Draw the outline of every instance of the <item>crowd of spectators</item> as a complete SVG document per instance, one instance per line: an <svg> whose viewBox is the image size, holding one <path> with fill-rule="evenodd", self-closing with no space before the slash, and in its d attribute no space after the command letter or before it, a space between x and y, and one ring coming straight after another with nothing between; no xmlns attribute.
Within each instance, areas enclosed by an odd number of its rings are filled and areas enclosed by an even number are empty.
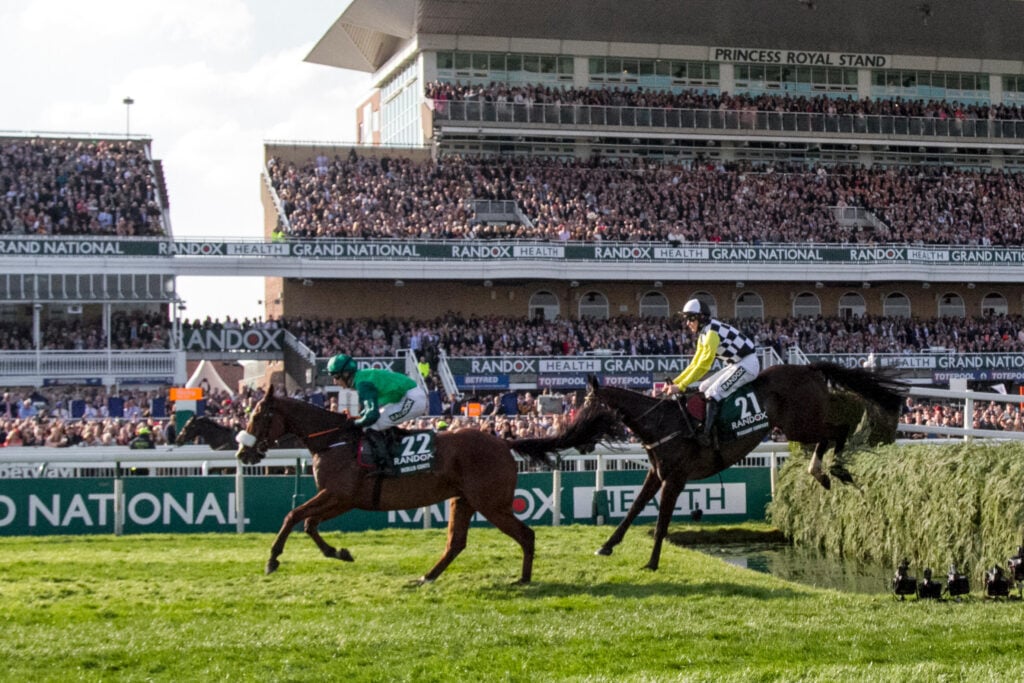
<svg viewBox="0 0 1024 683"><path fill-rule="evenodd" d="M44 350L149 350L171 348L172 325L165 314L134 310L112 312L109 345L107 332L100 321L82 316L41 317L39 349ZM188 342L194 330L218 332L225 329L277 328L277 323L273 321L242 319L228 317L215 320L209 317L204 320L185 320L181 322L182 337ZM0 351L36 350L31 323L12 321L0 328Z"/></svg>
<svg viewBox="0 0 1024 683"><path fill-rule="evenodd" d="M329 159L323 154L300 165L277 158L270 158L267 168L286 218L285 235L296 238L428 239L519 239L598 242L857 243L981 245L1024 245L1024 178L1018 173L935 167L872 168L853 166L804 166L787 163L699 162L662 163L643 159L559 159L532 157L467 157L455 155L419 163L406 158L362 158L354 153ZM495 225L476 220L472 200L511 200L529 220ZM861 208L876 216L875 226L839 224L836 209Z"/></svg>
<svg viewBox="0 0 1024 683"><path fill-rule="evenodd" d="M684 355L693 353L696 340L679 318L641 318L633 316L617 316L606 319L546 320L504 316L465 316L452 313L430 321L391 317L327 319L285 317L276 322L319 356L326 357L342 351L357 356L394 356L400 349L443 349L449 357L484 356L577 355L600 350L627 355ZM924 319L866 315L858 317L825 316L730 320L753 337L760 346L771 347L783 358L794 345L805 353L913 353L939 348L955 353L1024 352L1024 315L969 316L964 318L938 317Z"/></svg>
<svg viewBox="0 0 1024 683"><path fill-rule="evenodd" d="M359 357L392 357L409 348L433 367L441 350L449 357L492 356L575 356L599 351L630 356L693 354L696 340L678 317L658 318L623 315L602 319L596 318L547 320L517 316L483 316L450 313L430 320L397 317L349 318L285 317L269 320L209 319L183 322L182 327L186 341L193 331L258 328L285 329L320 358L343 352ZM1024 315L910 318L866 314L858 317L816 316L728 320L748 333L760 346L773 348L783 358L794 347L808 354L909 354L938 349L953 353L1011 353L1024 351ZM112 350L169 348L170 323L157 314L136 313L113 316ZM104 349L107 336L101 324L66 319L46 321L41 327L44 350ZM33 350L31 330L27 325L10 324L0 332L0 350Z"/></svg>
<svg viewBox="0 0 1024 683"><path fill-rule="evenodd" d="M969 104L956 101L895 98L857 98L851 95L823 94L808 96L784 92L754 95L691 89L674 90L615 86L599 88L553 87L549 85L492 83L486 85L436 81L425 86L425 97L432 101L435 110L443 115L448 102L474 102L493 105L499 110L504 104L511 107L538 105L575 105L742 112L808 113L825 115L890 116L969 120L1024 120L1024 110L1016 104Z"/></svg>
<svg viewBox="0 0 1024 683"><path fill-rule="evenodd" d="M111 417L107 412L104 390L92 388L37 389L28 394L6 391L0 404L0 447L57 447L130 446L140 434L148 433L155 448L173 444L175 433L172 420L151 416L150 402L159 392L118 392L127 401L124 417ZM512 410L508 408L507 396L500 394L474 396L440 416L426 416L405 424L410 429L480 429L504 438L529 438L553 435L571 422L579 406L580 394L553 395L547 389L545 395L556 403L544 402L530 392L518 392ZM901 414L901 424L961 428L964 424L963 402L944 400L923 400L908 396ZM245 389L235 396L216 390L207 395L205 414L224 426L237 430L245 426L250 412L263 395L262 388ZM1024 432L1024 412L1020 404L991 401L976 401L970 423L976 430ZM72 418L67 409L69 395L86 395L90 397L88 413L80 418ZM479 415L470 415L463 409L469 401L483 405ZM310 400L314 392L293 392L295 398ZM933 435L907 433L907 438L937 438ZM337 405L328 400L324 403L336 411Z"/></svg>
<svg viewBox="0 0 1024 683"><path fill-rule="evenodd" d="M49 139L38 138L0 138L0 235L27 235L149 236L165 234L162 210L154 171L143 144L130 140Z"/></svg>

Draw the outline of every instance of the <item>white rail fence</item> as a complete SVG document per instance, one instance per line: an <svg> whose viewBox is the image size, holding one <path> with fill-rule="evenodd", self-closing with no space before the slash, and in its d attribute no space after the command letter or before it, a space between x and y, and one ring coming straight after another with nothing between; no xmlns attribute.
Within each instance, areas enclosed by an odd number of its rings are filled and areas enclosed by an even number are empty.
<svg viewBox="0 0 1024 683"><path fill-rule="evenodd" d="M271 451L270 456L255 466L240 465L232 451L213 451L205 446L163 447L152 450L132 450L122 447L54 448L19 447L0 450L0 465L36 468L34 472L15 474L10 469L5 476L43 477L49 467L70 466L76 474L82 470L89 469L114 478L114 534L122 534L124 521L124 474L134 468L158 465L160 469L178 475L207 475L218 469L222 475L233 471L235 482L236 531L245 532L245 476L265 473L271 468L294 468L297 477L304 472L310 462L310 453L303 449L287 449ZM560 514L561 471L595 471L595 489L604 489L604 473L610 470L647 469L648 463L644 449L636 443L619 449L599 448L589 455L564 455L562 470L552 470L553 523L557 526ZM1024 403L1024 397L1001 394L924 388L912 388L910 395L964 402L964 416L972 415L976 401ZM900 425L900 432L969 439L1024 440L1024 433L967 428ZM761 444L737 466L744 467L769 467L771 474L771 491L774 496L777 470L789 453L789 443L766 442ZM424 527L429 529L431 514L424 514ZM914 440L898 440L898 444L920 443ZM179 467L187 472L172 472Z"/></svg>

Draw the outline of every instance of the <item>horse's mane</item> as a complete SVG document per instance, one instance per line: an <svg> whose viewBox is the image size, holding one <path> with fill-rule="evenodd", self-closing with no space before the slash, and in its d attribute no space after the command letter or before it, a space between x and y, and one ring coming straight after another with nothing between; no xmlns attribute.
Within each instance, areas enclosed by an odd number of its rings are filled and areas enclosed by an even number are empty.
<svg viewBox="0 0 1024 683"><path fill-rule="evenodd" d="M627 400L640 405L645 410L649 409L655 405L663 402L664 398L655 397L633 390L621 387L605 385L601 385L595 389L605 394L615 394L619 398L623 400Z"/></svg>

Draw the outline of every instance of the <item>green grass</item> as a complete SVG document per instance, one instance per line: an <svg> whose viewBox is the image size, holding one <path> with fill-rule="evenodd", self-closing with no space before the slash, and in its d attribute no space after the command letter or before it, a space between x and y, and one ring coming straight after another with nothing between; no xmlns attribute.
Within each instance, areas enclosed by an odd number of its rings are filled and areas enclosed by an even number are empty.
<svg viewBox="0 0 1024 683"><path fill-rule="evenodd" d="M1024 604L1018 602L900 603L888 596L855 595L807 588L732 566L693 550L666 545L658 573L641 570L650 552L649 527L636 526L611 558L592 555L611 529L578 526L539 529L533 585L512 586L521 566L518 547L493 529L472 529L468 548L434 585L409 586L433 564L444 545L444 531L394 530L346 534L343 541L356 557L354 564L324 559L301 534L294 535L276 575L262 575L271 535L177 535L5 538L0 559L0 612L3 616L0 679L16 681L74 680L443 681L971 681L1020 680L1024 675ZM327 540L340 545L341 534L331 533Z"/></svg>

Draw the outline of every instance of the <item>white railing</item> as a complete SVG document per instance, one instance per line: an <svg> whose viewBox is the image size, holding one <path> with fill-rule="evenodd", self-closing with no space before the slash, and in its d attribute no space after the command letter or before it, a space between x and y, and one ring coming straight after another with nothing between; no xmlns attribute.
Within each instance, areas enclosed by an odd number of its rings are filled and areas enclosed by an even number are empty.
<svg viewBox="0 0 1024 683"><path fill-rule="evenodd" d="M178 357L182 352L171 350L134 350L130 351L108 350L39 350L35 351L4 351L0 356L0 377L33 376L44 376L52 378L77 378L116 375L136 378L155 377L174 377L177 369Z"/></svg>
<svg viewBox="0 0 1024 683"><path fill-rule="evenodd" d="M236 530L240 533L245 531L244 476L267 473L268 468L294 468L295 476L305 472L312 458L306 449L276 449L258 465L246 466L238 462L233 451L211 451L207 446L162 447L151 450L135 450L119 447L47 448L23 447L0 449L0 465L25 465L41 468L35 473L41 477L47 468L66 465L82 469L108 469L114 478L115 512L114 533L122 534L124 519L124 494L122 473L136 467L158 465L162 468L197 468L192 474L210 474L211 470L235 471ZM588 455L566 454L562 459L562 468L552 471L553 525L559 524L562 471L595 471L595 490L604 490L604 472L613 470L646 469L649 465L645 450L638 444L633 443L617 448L600 447ZM778 469L791 452L788 442L763 442L735 466L742 467L766 467L770 469L771 492L774 497ZM948 427L931 427L900 424L899 432L998 440L1024 440L1024 432ZM975 400L1020 403L1024 397L1000 394L928 388L910 389L910 395L964 401L964 416L972 415ZM423 514L424 525L429 528L431 515ZM899 440L897 444L910 445L921 441ZM520 461L520 471L529 471L526 462Z"/></svg>
<svg viewBox="0 0 1024 683"><path fill-rule="evenodd" d="M445 349L440 348L437 369L444 389L447 395L454 400L462 398L462 392L459 391L458 386L449 366Z"/></svg>
<svg viewBox="0 0 1024 683"><path fill-rule="evenodd" d="M973 422L975 402L981 401L1024 404L1024 396L994 393L959 390L949 390L927 387L915 387L910 389L909 395L943 399L963 400L963 413L965 424L960 427L947 427L901 424L897 427L900 432L952 437L958 437L968 441L977 438L1000 440L1024 440L1024 432L986 429L978 429L966 426L969 419Z"/></svg>
<svg viewBox="0 0 1024 683"><path fill-rule="evenodd" d="M67 464L82 469L110 469L114 480L114 534L123 534L124 516L124 488L122 474L134 468L158 465L163 468L199 467L205 475L212 469L234 470L236 532L245 532L245 475L263 474L269 468L294 467L296 473L304 472L312 456L305 449L284 449L271 452L270 456L254 466L241 465L232 451L212 451L206 446L166 447L150 450L132 450L121 446L85 448L43 448L23 447L0 450L0 465L27 465L40 468L37 474L42 475L44 469ZM600 448L588 455L565 455L562 466L570 471L595 471L596 490L603 490L603 472L617 469L647 469L647 458L642 447L636 444L618 450ZM767 466L771 468L771 487L774 492L777 469L788 452L788 445L783 443L764 443L753 452L762 457L761 464L752 463L748 466ZM553 525L558 525L561 514L561 469L551 471L552 487ZM431 514L424 514L424 526L429 529Z"/></svg>

